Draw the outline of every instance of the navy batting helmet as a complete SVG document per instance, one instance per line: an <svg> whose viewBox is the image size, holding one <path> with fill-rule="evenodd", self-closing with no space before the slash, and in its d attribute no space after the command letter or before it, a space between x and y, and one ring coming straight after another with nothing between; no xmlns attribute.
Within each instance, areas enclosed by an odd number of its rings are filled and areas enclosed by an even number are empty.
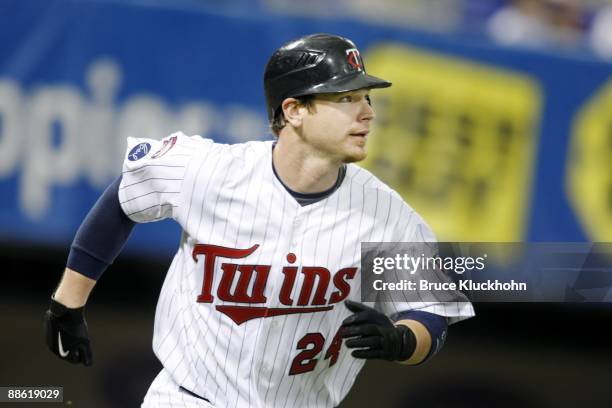
<svg viewBox="0 0 612 408"><path fill-rule="evenodd" d="M361 55L352 41L339 36L327 34L312 34L290 42L281 47L272 55L267 64L264 75L264 87L266 99L268 119L271 123L285 98L316 94L346 92L360 89L383 88L391 86L390 82L367 74Z"/></svg>

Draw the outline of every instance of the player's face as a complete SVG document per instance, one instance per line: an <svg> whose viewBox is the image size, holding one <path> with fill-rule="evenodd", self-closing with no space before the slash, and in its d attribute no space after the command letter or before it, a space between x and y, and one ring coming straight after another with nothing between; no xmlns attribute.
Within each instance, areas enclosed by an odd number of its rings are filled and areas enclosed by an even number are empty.
<svg viewBox="0 0 612 408"><path fill-rule="evenodd" d="M314 101L314 108L304 119L303 123L304 137L307 142L320 153L332 159L346 163L355 162L365 159L367 154L366 143L371 123L375 115L370 103L369 90L364 89L342 93L326 94L317 95Z"/></svg>

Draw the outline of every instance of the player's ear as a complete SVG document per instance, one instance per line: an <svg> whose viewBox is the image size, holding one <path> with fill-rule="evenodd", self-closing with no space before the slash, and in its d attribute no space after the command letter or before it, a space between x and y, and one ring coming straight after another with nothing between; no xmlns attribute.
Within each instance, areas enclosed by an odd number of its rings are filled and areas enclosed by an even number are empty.
<svg viewBox="0 0 612 408"><path fill-rule="evenodd" d="M298 99L292 98L286 98L281 105L286 122L290 124L294 127L298 127L301 126L302 120L304 113L306 107L299 103Z"/></svg>

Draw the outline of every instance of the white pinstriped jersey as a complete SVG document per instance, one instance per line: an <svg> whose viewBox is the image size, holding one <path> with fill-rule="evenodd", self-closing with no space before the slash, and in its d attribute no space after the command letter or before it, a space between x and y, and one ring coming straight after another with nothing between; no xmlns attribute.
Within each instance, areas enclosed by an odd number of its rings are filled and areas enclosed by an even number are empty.
<svg viewBox="0 0 612 408"><path fill-rule="evenodd" d="M367 171L355 165L348 165L345 178L339 188L327 198L307 206L300 206L275 176L272 167L272 142L257 141L234 145L217 144L210 140L176 133L160 141L145 139L129 139L119 197L124 212L135 222L148 222L172 217L183 229L181 242L163 284L156 312L153 348L165 368L150 389L143 406L286 407L329 407L337 405L347 394L364 362L352 357L337 335L341 323L350 313L343 304L344 299L360 300L360 242L429 241L434 237L421 218L392 190ZM473 315L470 303L381 303L378 307L388 314L403 310L420 309L446 316L455 321ZM179 385L208 400L210 404L178 392Z"/></svg>

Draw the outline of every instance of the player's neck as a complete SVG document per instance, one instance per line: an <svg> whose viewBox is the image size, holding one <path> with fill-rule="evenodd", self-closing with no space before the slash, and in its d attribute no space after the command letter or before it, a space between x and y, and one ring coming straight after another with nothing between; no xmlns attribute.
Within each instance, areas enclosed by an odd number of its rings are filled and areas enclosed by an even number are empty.
<svg viewBox="0 0 612 408"><path fill-rule="evenodd" d="M299 144L290 145L291 141L281 138L280 137L273 151L273 163L277 174L285 186L296 192L305 194L323 192L333 187L337 180L341 163L332 160L313 153L305 146Z"/></svg>

